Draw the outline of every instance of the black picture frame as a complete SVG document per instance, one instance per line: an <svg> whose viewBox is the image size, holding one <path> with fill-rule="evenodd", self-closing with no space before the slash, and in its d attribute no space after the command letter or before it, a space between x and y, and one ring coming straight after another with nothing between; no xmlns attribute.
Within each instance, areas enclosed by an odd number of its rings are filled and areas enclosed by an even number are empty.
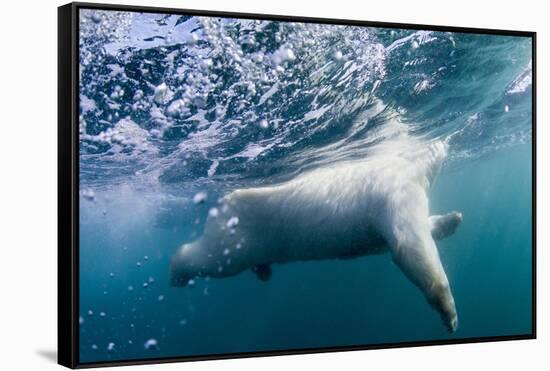
<svg viewBox="0 0 550 371"><path fill-rule="evenodd" d="M537 66L536 53L536 32L397 23L260 14L149 7L75 2L58 7L58 363L69 368L81 368L206 360L330 352L470 343L531 339L536 339L536 166L536 70ZM78 46L79 30L78 15L80 9L93 9L204 16L327 24L332 24L422 30L529 37L532 41L532 241L532 330L529 334L509 336L493 336L444 340L415 341L395 343L375 344L360 346L339 346L323 348L294 349L271 351L244 352L224 354L210 354L164 358L135 359L119 361L109 361L82 363L79 359L79 129L79 83Z"/></svg>

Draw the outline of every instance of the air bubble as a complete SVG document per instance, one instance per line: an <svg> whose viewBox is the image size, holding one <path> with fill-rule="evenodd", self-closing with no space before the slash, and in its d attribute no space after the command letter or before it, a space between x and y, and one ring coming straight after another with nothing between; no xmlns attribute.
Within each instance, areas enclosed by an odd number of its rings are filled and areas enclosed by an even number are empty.
<svg viewBox="0 0 550 371"><path fill-rule="evenodd" d="M195 204L201 204L205 202L207 198L207 193L205 192L198 192L193 198L194 205Z"/></svg>
<svg viewBox="0 0 550 371"><path fill-rule="evenodd" d="M202 59L202 64L203 68L210 68L213 64L211 59L204 59L203 61Z"/></svg>
<svg viewBox="0 0 550 371"><path fill-rule="evenodd" d="M283 46L281 46L277 51L273 53L273 61L275 65L279 65L286 61L291 61L295 59L296 58L294 53L293 50L287 47Z"/></svg>
<svg viewBox="0 0 550 371"><path fill-rule="evenodd" d="M158 342L156 339L152 338L148 340L144 343L144 347L146 350L157 349L158 349Z"/></svg>
<svg viewBox="0 0 550 371"><path fill-rule="evenodd" d="M100 13L98 12L94 12L91 17L93 22L96 23L100 23L102 21L102 17Z"/></svg>
<svg viewBox="0 0 550 371"><path fill-rule="evenodd" d="M263 119L258 122L258 126L263 129L268 129L269 127L268 121L264 119Z"/></svg>
<svg viewBox="0 0 550 371"><path fill-rule="evenodd" d="M233 228L237 226L239 222L239 218L235 216L233 217L232 217L228 220L226 225L227 225L228 228Z"/></svg>
<svg viewBox="0 0 550 371"><path fill-rule="evenodd" d="M138 89L135 93L132 100L137 101L144 97L142 96L144 95L143 91Z"/></svg>
<svg viewBox="0 0 550 371"><path fill-rule="evenodd" d="M185 101L181 99L179 99L174 101L170 104L166 110L166 114L171 117L179 117L183 112L184 114L185 105Z"/></svg>
<svg viewBox="0 0 550 371"><path fill-rule="evenodd" d="M214 218L218 216L219 215L219 211L218 209L214 207L209 210L209 216Z"/></svg>
<svg viewBox="0 0 550 371"><path fill-rule="evenodd" d="M89 201L94 201L95 199L95 192L91 189L85 189L81 191L81 194L83 198Z"/></svg>
<svg viewBox="0 0 550 371"><path fill-rule="evenodd" d="M166 84L167 83L163 83L161 84L155 88L154 95L154 101L158 104L164 104L170 98L171 94L171 92Z"/></svg>

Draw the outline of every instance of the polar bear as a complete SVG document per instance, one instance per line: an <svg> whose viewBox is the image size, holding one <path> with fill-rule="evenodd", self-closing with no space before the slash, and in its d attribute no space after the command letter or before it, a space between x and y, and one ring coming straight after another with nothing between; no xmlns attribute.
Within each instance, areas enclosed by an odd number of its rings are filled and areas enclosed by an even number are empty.
<svg viewBox="0 0 550 371"><path fill-rule="evenodd" d="M389 252L397 266L424 294L429 302L440 314L449 331L455 332L458 322L454 299L434 241L452 235L462 220L462 213L454 212L441 216L429 216L427 191L434 180L448 151L446 142L438 141L423 145L416 141L406 140L388 144L376 149L365 159L337 163L312 170L281 184L256 188L238 189L224 196L220 213L209 213L202 238L180 247L172 259L170 268L172 285L181 287L194 282L195 277L230 277L250 268L263 282L271 278L271 264L326 259L347 259L373 254Z"/></svg>

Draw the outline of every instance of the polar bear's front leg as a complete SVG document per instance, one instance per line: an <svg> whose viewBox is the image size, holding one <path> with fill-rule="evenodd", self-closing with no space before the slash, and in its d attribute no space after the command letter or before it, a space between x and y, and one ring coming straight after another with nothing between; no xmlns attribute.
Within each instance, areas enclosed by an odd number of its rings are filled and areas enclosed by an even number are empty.
<svg viewBox="0 0 550 371"><path fill-rule="evenodd" d="M450 333L456 331L458 322L454 299L431 232L431 227L428 217L428 202L424 191L419 188L411 187L393 199L390 215L391 232L387 239L393 259L408 278L423 291L428 301L440 314Z"/></svg>

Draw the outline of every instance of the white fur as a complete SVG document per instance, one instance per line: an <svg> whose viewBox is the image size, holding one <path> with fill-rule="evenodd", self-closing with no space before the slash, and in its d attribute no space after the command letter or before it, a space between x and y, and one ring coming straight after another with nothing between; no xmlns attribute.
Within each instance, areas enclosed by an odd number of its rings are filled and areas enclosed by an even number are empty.
<svg viewBox="0 0 550 371"><path fill-rule="evenodd" d="M439 141L424 145L411 138L387 142L376 148L363 160L340 162L302 174L287 182L272 186L237 190L225 196L221 215L208 218L202 238L192 243L183 245L173 258L171 269L173 282L181 284L196 276L227 277L260 265L306 260L345 258L379 253L389 249L394 260L410 280L423 291L431 305L439 311L450 331L454 331L458 325L454 301L431 231L432 225L429 220L427 191L432 183L447 153L447 145ZM237 226L227 227L230 218L238 218Z"/></svg>

